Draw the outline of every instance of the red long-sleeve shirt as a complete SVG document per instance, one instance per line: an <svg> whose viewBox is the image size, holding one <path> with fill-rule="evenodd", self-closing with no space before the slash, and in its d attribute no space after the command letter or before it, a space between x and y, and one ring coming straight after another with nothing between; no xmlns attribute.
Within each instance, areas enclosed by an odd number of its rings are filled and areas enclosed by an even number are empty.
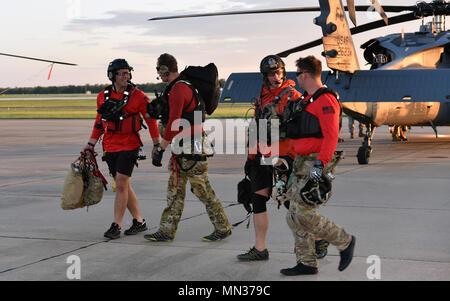
<svg viewBox="0 0 450 301"><path fill-rule="evenodd" d="M91 134L91 138L98 139L103 133L103 149L107 152L115 152L133 150L140 147L139 139L135 133L125 133L109 131L104 129L105 123L101 121L101 115L97 114L93 129ZM123 110L126 115L138 112L143 116L148 127L151 138L155 138L159 137L158 125L156 119L149 119L145 117L147 110L147 105L148 99L144 92L136 88L130 97L128 102ZM105 102L104 94L104 90L97 95L97 109ZM110 98L119 99L123 99L124 93L116 93L112 88ZM100 129L95 126L98 124L102 125ZM128 118L134 118L133 116Z"/></svg>
<svg viewBox="0 0 450 301"><path fill-rule="evenodd" d="M323 136L322 138L313 138L315 137L308 138L292 139L291 144L296 154L305 155L313 153L320 153L317 159L322 161L325 166L329 162L335 151L337 146L339 133L339 127L340 105L333 95L329 93L324 93L306 107L306 111L316 116L319 120L319 121ZM304 101L307 101L310 97L305 97Z"/></svg>
<svg viewBox="0 0 450 301"><path fill-rule="evenodd" d="M171 142L176 135L180 133L180 121L183 111L188 112L194 110L197 104L197 100L196 100L192 90L188 85L182 82L180 82L175 84L172 88L169 93L169 99L168 99L170 111L169 112L169 119L163 135L164 140ZM204 131L200 123L197 128L192 128L183 130L189 135L196 133L196 131L202 132Z"/></svg>
<svg viewBox="0 0 450 301"><path fill-rule="evenodd" d="M270 89L266 84L262 90L260 96L255 103L255 107L264 108L267 104L272 104L275 100L286 88L290 87L293 88L283 95L279 101L278 105L276 107L276 112L281 115L282 115L284 108L289 100L294 100L299 99L302 95L301 93L294 89L295 85L295 82L291 80L287 80L277 89ZM287 156L296 157L292 152L290 143L290 139L285 139L285 140L272 143L272 149L276 149L278 146L279 155L271 152L264 154L265 157L276 156ZM259 142L257 145L249 147L248 157L251 159L255 158L257 152L266 152L267 148L271 147Z"/></svg>

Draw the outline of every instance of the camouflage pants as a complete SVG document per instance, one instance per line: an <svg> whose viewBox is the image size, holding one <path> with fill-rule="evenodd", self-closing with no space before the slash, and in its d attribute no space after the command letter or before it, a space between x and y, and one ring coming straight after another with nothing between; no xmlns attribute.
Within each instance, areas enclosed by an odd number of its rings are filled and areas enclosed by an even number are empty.
<svg viewBox="0 0 450 301"><path fill-rule="evenodd" d="M314 164L314 160L318 157L316 153L308 156L298 156L294 162L294 168L289 181L289 187L285 197L291 201L289 210L286 217L287 223L293 233L295 240L295 251L297 263L302 263L309 266L317 267L317 260L315 250L315 237L319 237L326 240L337 247L339 250L343 250L348 246L351 241L351 236L341 227L325 217L316 212L318 205L314 206L305 203L300 196L300 191L306 183L308 179L310 171ZM334 174L335 168L341 157L334 155L330 162L325 166L323 174Z"/></svg>
<svg viewBox="0 0 450 301"><path fill-rule="evenodd" d="M177 163L172 155L168 167L170 174L167 191L167 206L164 210L160 222L160 230L169 236L174 238L184 207L184 203L186 191L186 186L188 179L191 185L191 190L206 207L207 213L215 229L224 232L230 231L231 227L220 200L216 195L209 181L207 172L208 168L208 161L195 161L179 158ZM192 167L186 171L182 171Z"/></svg>

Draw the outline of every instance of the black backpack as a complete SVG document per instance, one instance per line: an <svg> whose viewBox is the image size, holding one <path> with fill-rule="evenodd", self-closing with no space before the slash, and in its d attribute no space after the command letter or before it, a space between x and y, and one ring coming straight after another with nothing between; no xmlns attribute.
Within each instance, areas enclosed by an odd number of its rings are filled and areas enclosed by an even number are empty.
<svg viewBox="0 0 450 301"><path fill-rule="evenodd" d="M218 79L218 71L216 66L213 62L203 67L201 66L189 66L184 70L180 74L183 79L192 84L191 88L193 88L195 94L199 94L201 103L202 101L206 112L209 116L214 112L218 105L220 97L220 87Z"/></svg>

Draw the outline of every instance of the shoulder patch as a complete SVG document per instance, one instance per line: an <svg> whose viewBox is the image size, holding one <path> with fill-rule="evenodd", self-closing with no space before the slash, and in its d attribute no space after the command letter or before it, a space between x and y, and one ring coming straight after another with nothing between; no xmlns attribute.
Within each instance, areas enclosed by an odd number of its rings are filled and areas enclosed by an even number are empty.
<svg viewBox="0 0 450 301"><path fill-rule="evenodd" d="M331 106L324 106L322 109L323 114L334 114L335 112L334 108Z"/></svg>

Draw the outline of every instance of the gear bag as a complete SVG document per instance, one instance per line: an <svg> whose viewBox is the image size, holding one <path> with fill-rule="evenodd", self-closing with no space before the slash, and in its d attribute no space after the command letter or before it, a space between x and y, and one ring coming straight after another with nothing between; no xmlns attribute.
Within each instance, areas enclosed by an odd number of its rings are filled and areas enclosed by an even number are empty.
<svg viewBox="0 0 450 301"><path fill-rule="evenodd" d="M87 150L80 155L71 165L71 167L64 184L61 200L62 200L61 207L64 210L69 210L94 205L100 202L102 198L104 189L106 190L106 186L107 182L103 175L99 169L95 157L97 153Z"/></svg>
<svg viewBox="0 0 450 301"><path fill-rule="evenodd" d="M180 74L192 89L197 96L199 95L200 100L203 104L203 106L207 114L210 115L214 112L218 105L220 97L220 87L218 79L218 71L216 66L213 62L203 67L201 66L189 66L184 70Z"/></svg>
<svg viewBox="0 0 450 301"><path fill-rule="evenodd" d="M253 211L252 208L251 203L252 205L251 198L251 184L250 180L246 177L238 183L237 188L238 192L237 197L238 203L242 204L248 213L250 213Z"/></svg>

